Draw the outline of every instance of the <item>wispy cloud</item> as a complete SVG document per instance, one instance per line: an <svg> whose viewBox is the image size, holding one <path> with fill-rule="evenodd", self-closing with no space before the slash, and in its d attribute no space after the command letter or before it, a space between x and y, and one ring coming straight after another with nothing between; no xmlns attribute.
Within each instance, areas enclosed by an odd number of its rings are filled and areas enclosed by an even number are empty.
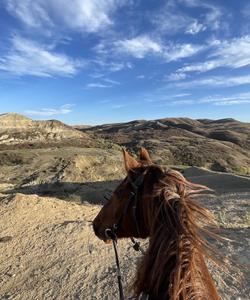
<svg viewBox="0 0 250 300"><path fill-rule="evenodd" d="M227 105L234 105L241 104L250 103L250 93L248 92L244 93L240 93L234 94L230 96L225 96L217 95L206 97L203 98L198 101L198 103L210 103L214 105L220 105L218 106Z"/></svg>
<svg viewBox="0 0 250 300"><path fill-rule="evenodd" d="M172 35L182 31L185 32L187 27L188 29L191 25L196 20L186 15L182 14L176 9L171 8L167 7L167 8L162 10L159 14L154 14L156 15L152 16L151 21L157 28L157 30L163 34Z"/></svg>
<svg viewBox="0 0 250 300"><path fill-rule="evenodd" d="M170 75L166 76L166 79L169 81L177 81L185 79L187 76L185 73L177 72L175 73L171 73Z"/></svg>
<svg viewBox="0 0 250 300"><path fill-rule="evenodd" d="M40 27L44 23L50 26L52 26L52 22L46 9L47 4L45 0L43 4L42 1L38 1L34 2L31 0L6 0L6 7L9 13L16 17L28 26L35 27Z"/></svg>
<svg viewBox="0 0 250 300"><path fill-rule="evenodd" d="M177 0L173 1L168 1L165 5L164 9L157 13L152 15L151 22L157 27L157 31L165 35L174 35L180 32L188 34L195 35L206 30L212 31L220 29L221 26L223 13L219 7L205 1L191 0ZM183 5L193 8L199 7L199 9L202 9L202 18L190 16L187 10L184 14L183 9Z"/></svg>
<svg viewBox="0 0 250 300"><path fill-rule="evenodd" d="M197 7L204 9L206 11L204 15L204 21L208 28L214 30L219 29L220 25L221 25L221 21L223 13L219 7L213 4L209 3L206 2L208 1L200 0L178 0L179 3L182 3L192 8Z"/></svg>
<svg viewBox="0 0 250 300"><path fill-rule="evenodd" d="M188 44L171 44L165 48L164 54L163 54L167 61L174 61L182 59L188 57L190 57L200 52L206 48L207 47L202 45Z"/></svg>
<svg viewBox="0 0 250 300"><path fill-rule="evenodd" d="M200 63L191 64L181 68L178 71L182 73L185 72L206 72L215 69L219 67L238 68L250 65L250 35L248 35L243 37L237 38L227 41L214 41L214 46L215 48L210 55L210 59L204 62Z"/></svg>
<svg viewBox="0 0 250 300"><path fill-rule="evenodd" d="M139 36L135 38L131 39L121 40L114 43L114 48L116 52L119 52L132 55L136 58L143 58L149 54L160 53L162 52L162 48L161 44L156 41L155 41L148 36L144 35L145 36Z"/></svg>
<svg viewBox="0 0 250 300"><path fill-rule="evenodd" d="M200 23L196 20L194 20L193 23L190 24L187 28L185 32L192 35L198 34L198 33L206 30L206 26Z"/></svg>
<svg viewBox="0 0 250 300"><path fill-rule="evenodd" d="M107 53L102 53L101 56L94 60L93 63L97 66L98 72L101 72L106 73L107 71L112 72L116 72L128 69L132 69L133 67L132 63L125 61L120 61L122 60L117 61L117 59L113 57L111 59L108 55L113 56L114 52L113 54L112 48L111 50L109 45L109 52L107 49ZM95 49L98 53L98 51L95 46ZM108 48L108 44L107 47Z"/></svg>
<svg viewBox="0 0 250 300"><path fill-rule="evenodd" d="M96 32L104 29L108 26L112 25L113 23L111 16L114 11L120 6L126 4L126 1L108 0L73 0L69 1L59 0L6 0L7 6L7 11L19 19L28 26L44 28L64 27L76 30L90 32Z"/></svg>
<svg viewBox="0 0 250 300"><path fill-rule="evenodd" d="M114 85L97 82L95 83L90 83L86 84L85 88L87 89L100 88L110 88Z"/></svg>
<svg viewBox="0 0 250 300"><path fill-rule="evenodd" d="M171 98L175 98L186 97L192 95L189 93L182 93L178 94L170 95Z"/></svg>
<svg viewBox="0 0 250 300"><path fill-rule="evenodd" d="M151 22L157 27L157 31L161 33L162 34L166 34L170 36L177 34L175 33L182 32L188 34L194 35L206 30L207 28L208 27L201 22L194 18L182 13L176 8L172 9L167 8L158 14L157 14L152 17Z"/></svg>
<svg viewBox="0 0 250 300"><path fill-rule="evenodd" d="M132 56L133 58L142 59L153 56L158 57L165 60L165 62L176 61L188 57L192 56L198 53L203 50L207 46L187 43L183 44L175 43L164 43L160 40L156 40L148 35L144 35L142 36L138 36L131 39L127 39L115 41L110 41L102 42L94 49L104 57L119 57Z"/></svg>
<svg viewBox="0 0 250 300"><path fill-rule="evenodd" d="M62 115L72 112L73 104L65 104L58 108L44 108L40 110L29 110L25 111L25 114L29 115L49 117L50 116L59 115L64 114Z"/></svg>
<svg viewBox="0 0 250 300"><path fill-rule="evenodd" d="M81 61L73 59L64 54L58 53L51 50L49 46L42 45L38 43L31 40L25 39L19 36L14 36L12 39L12 44L11 48L7 54L0 59L0 70L19 76L29 75L42 77L63 76L70 76L75 75L80 67L83 67L84 63Z"/></svg>
<svg viewBox="0 0 250 300"><path fill-rule="evenodd" d="M100 88L110 88L115 86L120 85L120 82L116 81L118 80L115 80L108 78L100 77L102 78L97 78L101 80L102 81L97 82L93 82L86 84L85 88L87 89Z"/></svg>
<svg viewBox="0 0 250 300"><path fill-rule="evenodd" d="M103 78L103 81L108 83L114 86L115 85L120 85L120 82L119 81L108 78Z"/></svg>
<svg viewBox="0 0 250 300"><path fill-rule="evenodd" d="M170 104L173 105L190 105L195 103L195 101L193 100L187 100L183 99L185 100L176 100L171 102Z"/></svg>
<svg viewBox="0 0 250 300"><path fill-rule="evenodd" d="M220 76L207 77L205 78L188 81L186 81L171 83L171 85L166 85L169 87L176 86L174 87L185 88L208 87L229 87L243 85L249 85L250 83L250 75L243 75L241 76L224 76L226 77Z"/></svg>
<svg viewBox="0 0 250 300"><path fill-rule="evenodd" d="M250 103L250 92L245 92L247 93L239 93L233 94L229 96L219 95L218 94L214 95L210 95L205 97L197 98L197 96L192 97L191 94L186 93L164 96L166 95L155 95L154 99L147 101L156 107L176 106L181 105L198 105L209 104L215 106L221 106L238 105Z"/></svg>
<svg viewBox="0 0 250 300"><path fill-rule="evenodd" d="M119 109L123 108L127 106L126 104L114 104L114 106L113 104L111 108L114 109Z"/></svg>

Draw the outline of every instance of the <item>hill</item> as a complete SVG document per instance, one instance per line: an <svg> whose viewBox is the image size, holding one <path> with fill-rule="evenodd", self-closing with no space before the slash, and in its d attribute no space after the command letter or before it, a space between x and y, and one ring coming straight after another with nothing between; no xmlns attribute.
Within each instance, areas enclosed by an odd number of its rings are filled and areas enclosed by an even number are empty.
<svg viewBox="0 0 250 300"><path fill-rule="evenodd" d="M149 149L155 160L162 164L171 165L193 165L207 168L216 171L233 172L241 174L250 174L250 123L245 123L232 119L211 120L203 119L195 120L187 118L167 118L149 121L139 120L126 123L109 124L79 129L83 132L89 134L93 137L100 138L114 142L129 149L135 153L139 147L143 146Z"/></svg>
<svg viewBox="0 0 250 300"><path fill-rule="evenodd" d="M114 124L91 127L82 126L78 127L81 131L54 120L48 121L35 121L16 114L0 114L0 248L0 299L117 299L118 295L113 249L99 240L94 236L91 222L104 202L104 197L113 191L125 174L120 146L125 146L134 151L141 145L149 147L154 160L167 164L203 164L212 168L224 167L228 170L238 167L245 168L249 167L249 124L239 122L231 119L214 121L209 120L167 119L152 121L137 121L121 124ZM220 225L223 235L229 239L224 245L217 245L233 262L236 268L232 268L231 276L212 268L212 273L223 299L245 299L249 294L248 270L247 266L249 259L249 194L250 178L211 171L195 167L191 167L183 170L185 176L192 181L207 185L216 191L215 196L207 195L198 200L214 212ZM118 243L121 260L121 268L125 286L128 288L134 275L139 256L132 248L128 240L124 239ZM141 243L146 250L148 240ZM229 158L234 159L233 164L228 164ZM219 159L223 159L227 165L223 165Z"/></svg>
<svg viewBox="0 0 250 300"><path fill-rule="evenodd" d="M61 122L56 120L40 121L35 121L18 114L14 113L9 113L5 114L0 114L0 149L23 148L33 148L44 147L54 145L83 145L88 147L96 143L85 133L79 131Z"/></svg>

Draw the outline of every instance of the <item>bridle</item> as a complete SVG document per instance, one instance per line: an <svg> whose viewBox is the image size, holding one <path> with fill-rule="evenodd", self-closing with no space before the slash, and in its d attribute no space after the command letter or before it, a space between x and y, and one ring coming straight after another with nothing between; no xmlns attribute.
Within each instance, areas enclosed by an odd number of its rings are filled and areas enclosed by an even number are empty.
<svg viewBox="0 0 250 300"><path fill-rule="evenodd" d="M125 205L122 213L118 219L113 225L112 228L108 228L105 230L105 234L108 239L111 239L113 244L117 269L117 274L118 284L119 290L120 300L125 300L124 296L122 282L122 277L121 275L119 259L117 245L117 236L116 234L120 227L124 218L127 214L129 208L132 204L133 217L135 224L138 237L139 235L140 237L140 232L139 225L136 212L137 212L138 200L138 192L144 181L145 173L146 175L146 170L134 181L130 181L130 183L133 189L134 190L130 192L130 196L128 200ZM130 238L133 244L133 249L140 252L145 255L145 254L144 250L140 247L140 242L135 240L132 236L131 238ZM148 299L148 295L142 295L138 298L141 299Z"/></svg>

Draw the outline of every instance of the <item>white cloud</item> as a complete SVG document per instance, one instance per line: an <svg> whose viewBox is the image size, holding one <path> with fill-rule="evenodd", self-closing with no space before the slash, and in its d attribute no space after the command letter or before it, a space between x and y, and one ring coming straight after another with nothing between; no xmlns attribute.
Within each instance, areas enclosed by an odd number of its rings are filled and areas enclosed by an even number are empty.
<svg viewBox="0 0 250 300"><path fill-rule="evenodd" d="M10 13L19 19L28 26L46 28L55 26L59 27L64 26L64 27L76 30L90 32L96 32L105 28L113 24L111 18L111 14L120 6L126 4L127 1L109 0L73 0L69 1L61 0L5 0L7 9Z"/></svg>
<svg viewBox="0 0 250 300"><path fill-rule="evenodd" d="M159 106L163 105L164 106L166 105L166 101L167 102L169 106L169 103L177 101L191 101L186 98L192 95L189 93L185 93L171 94L167 93L164 91L159 90L147 95L144 95L143 100L149 103L156 103L158 107ZM180 99L180 98L184 98L185 99Z"/></svg>
<svg viewBox="0 0 250 300"><path fill-rule="evenodd" d="M187 76L185 73L176 72L178 73L172 73L166 77L168 79L166 80L173 81L177 81L185 79Z"/></svg>
<svg viewBox="0 0 250 300"><path fill-rule="evenodd" d="M104 77L104 74L100 73L96 73L98 72L90 74L89 75L89 76L95 79L98 79Z"/></svg>
<svg viewBox="0 0 250 300"><path fill-rule="evenodd" d="M36 0L38 1L26 0L6 0L6 7L9 13L13 15L19 19L27 25L33 27L40 27L44 23L50 26L52 25L52 22L46 9L47 3L46 1L42 1Z"/></svg>
<svg viewBox="0 0 250 300"><path fill-rule="evenodd" d="M112 72L115 72L120 71L124 69L132 69L133 67L133 65L129 62L109 62L107 65L109 70Z"/></svg>
<svg viewBox="0 0 250 300"><path fill-rule="evenodd" d="M120 85L120 81L119 83L117 80L115 80L108 78L103 78L103 81L108 83L112 85Z"/></svg>
<svg viewBox="0 0 250 300"><path fill-rule="evenodd" d="M242 37L233 39L228 41L219 41L213 42L212 46L216 48L215 49L210 56L210 60L200 63L191 64L181 68L177 71L182 72L206 72L214 69L219 67L238 68L250 65L250 34Z"/></svg>
<svg viewBox="0 0 250 300"><path fill-rule="evenodd" d="M93 61L94 64L97 65L98 69L98 72L100 72L99 68L100 69L101 67L101 72L105 72L106 73L108 71L113 72L117 72L126 69L132 69L133 67L133 66L130 62L122 61L119 58L119 61L113 61L111 60L116 60L114 57L114 53L113 54L112 46L109 46L110 51L110 55L112 55L113 57L111 58L110 59L108 51L107 54L101 54L101 56Z"/></svg>
<svg viewBox="0 0 250 300"><path fill-rule="evenodd" d="M167 62L179 60L183 58L192 56L203 50L204 50L205 46L201 45L189 44L176 44L170 43L165 45L160 41L154 39L147 35L144 35L129 39L114 41L109 41L101 42L95 49L102 57L102 59L99 59L99 63L103 65L107 65L107 57L116 57L131 56L138 59L142 59L150 56L154 56L159 57ZM121 68L124 68L124 63L122 63ZM118 63L119 70L120 70L120 67Z"/></svg>
<svg viewBox="0 0 250 300"><path fill-rule="evenodd" d="M193 100L177 100L170 103L173 105L190 105L195 103L195 101Z"/></svg>
<svg viewBox="0 0 250 300"><path fill-rule="evenodd" d="M98 78L102 81L96 82L94 82L86 84L85 88L87 89L98 88L110 88L114 86L120 85L120 82L117 81L109 78Z"/></svg>
<svg viewBox="0 0 250 300"><path fill-rule="evenodd" d="M191 99L194 97L190 98L191 94L185 93L173 95L168 95L167 98L165 94L159 97L159 95L155 95L152 100L146 102L149 102L158 107L172 106L183 105L192 105L192 104L196 105L209 104L217 106L232 105L237 105L250 103L250 92L246 92L244 93L239 93L230 95L232 96L216 95L212 95L201 98L195 99Z"/></svg>
<svg viewBox="0 0 250 300"><path fill-rule="evenodd" d="M161 44L156 41L153 40L149 37L145 35L143 36L139 36L135 38L131 39L121 40L114 43L114 49L118 52L119 52L132 55L136 58L143 58L149 54L161 53L162 52L162 48Z"/></svg>
<svg viewBox="0 0 250 300"><path fill-rule="evenodd" d="M229 100L217 102L214 103L214 105L221 106L230 105L243 104L250 103L250 99L248 100Z"/></svg>
<svg viewBox="0 0 250 300"><path fill-rule="evenodd" d="M119 109L123 108L127 106L126 104L115 104L114 106L113 104L111 108L114 109Z"/></svg>
<svg viewBox="0 0 250 300"><path fill-rule="evenodd" d="M222 17L224 12L217 6L207 2L203 0L202 1L196 0L175 0L173 1L168 1L162 9L161 7L161 11L151 16L151 21L157 28L157 32L160 32L165 35L174 35L180 32L194 35L206 30L212 31L217 30L226 27L225 16L223 20ZM188 10L184 13L183 10L183 5L190 7L190 9L199 8L200 12L197 18L189 15Z"/></svg>
<svg viewBox="0 0 250 300"><path fill-rule="evenodd" d="M185 31L185 29L189 27L189 26L196 20L186 15L180 14L178 11L169 9L170 8L163 9L163 12L160 13L155 15L151 18L151 22L155 25L157 26L157 30L164 34L171 35L173 35L181 31Z"/></svg>
<svg viewBox="0 0 250 300"><path fill-rule="evenodd" d="M250 75L244 75L240 76L230 76L226 77L218 76L211 77L200 79L189 81L171 83L171 88L174 84L175 87L186 88L192 88L204 86L211 87L219 87L217 86L227 87L243 85L249 85L250 83Z"/></svg>
<svg viewBox="0 0 250 300"><path fill-rule="evenodd" d="M240 93L234 94L230 96L218 96L218 95L206 97L202 99L199 100L198 103L210 103L214 105L221 105L219 106L226 105L230 105L241 104L250 103L250 93L248 92L244 93Z"/></svg>
<svg viewBox="0 0 250 300"><path fill-rule="evenodd" d="M168 46L165 48L164 55L167 61L175 61L184 58L192 56L200 52L205 49L205 46L200 45L188 44L174 44L169 46Z"/></svg>
<svg viewBox="0 0 250 300"><path fill-rule="evenodd" d="M189 96L192 94L189 93L179 93L181 94L170 95L169 97L173 98L177 98Z"/></svg>
<svg viewBox="0 0 250 300"><path fill-rule="evenodd" d="M89 89L96 88L110 88L114 85L102 83L99 82L95 82L97 83L90 83L86 84L85 88Z"/></svg>
<svg viewBox="0 0 250 300"><path fill-rule="evenodd" d="M14 36L12 39L12 46L8 53L0 59L0 70L16 75L20 76L29 75L42 77L63 76L71 76L76 74L79 68L83 66L83 62L71 59L71 58L63 54L57 53L50 50L48 46L41 45L33 41L23 38L19 36Z"/></svg>
<svg viewBox="0 0 250 300"><path fill-rule="evenodd" d="M71 112L72 112L72 107L75 105L71 104L65 104L58 108L44 108L40 110L29 110L25 111L25 114L29 115L46 116L50 116L63 114L67 114Z"/></svg>
<svg viewBox="0 0 250 300"><path fill-rule="evenodd" d="M186 30L185 32L189 34L194 35L205 30L206 30L206 26L202 25L204 24L198 23L198 21L197 20L193 20L195 21L191 24L190 25Z"/></svg>
<svg viewBox="0 0 250 300"><path fill-rule="evenodd" d="M221 18L223 14L220 8L214 5L203 0L179 0L180 3L184 3L186 5L190 7L198 7L203 9L207 11L206 12L204 15L204 21L207 27L210 29L216 30L220 28L221 24Z"/></svg>

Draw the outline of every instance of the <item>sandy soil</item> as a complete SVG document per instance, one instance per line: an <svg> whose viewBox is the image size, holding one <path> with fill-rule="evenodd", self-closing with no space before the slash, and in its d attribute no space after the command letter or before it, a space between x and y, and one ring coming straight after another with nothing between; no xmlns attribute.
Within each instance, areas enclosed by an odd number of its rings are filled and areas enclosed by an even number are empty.
<svg viewBox="0 0 250 300"><path fill-rule="evenodd" d="M119 299L116 278L116 271L112 246L104 244L95 237L91 227L91 221L100 209L98 205L72 203L55 198L41 197L34 195L14 194L6 196L2 194L0 202L0 299L18 299L22 300L37 299L79 299L96 300L104 299L108 300ZM250 185L246 184L239 190L234 188L214 196L207 196L200 200L215 212L222 227L223 235L233 240L218 246L223 253L233 259L234 268L230 271L230 275L222 274L227 286L224 286L219 276L220 271L213 268L212 272L222 295L222 299L249 299L250 292L249 271L249 263L250 259L249 248L250 237L249 233L250 223L249 201L250 197ZM132 250L129 240L121 240L119 246L122 272L125 286L129 287L135 273L136 265L140 255ZM202 182L202 176L208 176L207 172L199 175L192 173L187 175L200 176ZM214 175L214 183L218 181L218 174ZM143 246L146 247L147 241L143 241ZM209 177L210 183L212 183L212 177ZM220 186L224 186L222 181Z"/></svg>

